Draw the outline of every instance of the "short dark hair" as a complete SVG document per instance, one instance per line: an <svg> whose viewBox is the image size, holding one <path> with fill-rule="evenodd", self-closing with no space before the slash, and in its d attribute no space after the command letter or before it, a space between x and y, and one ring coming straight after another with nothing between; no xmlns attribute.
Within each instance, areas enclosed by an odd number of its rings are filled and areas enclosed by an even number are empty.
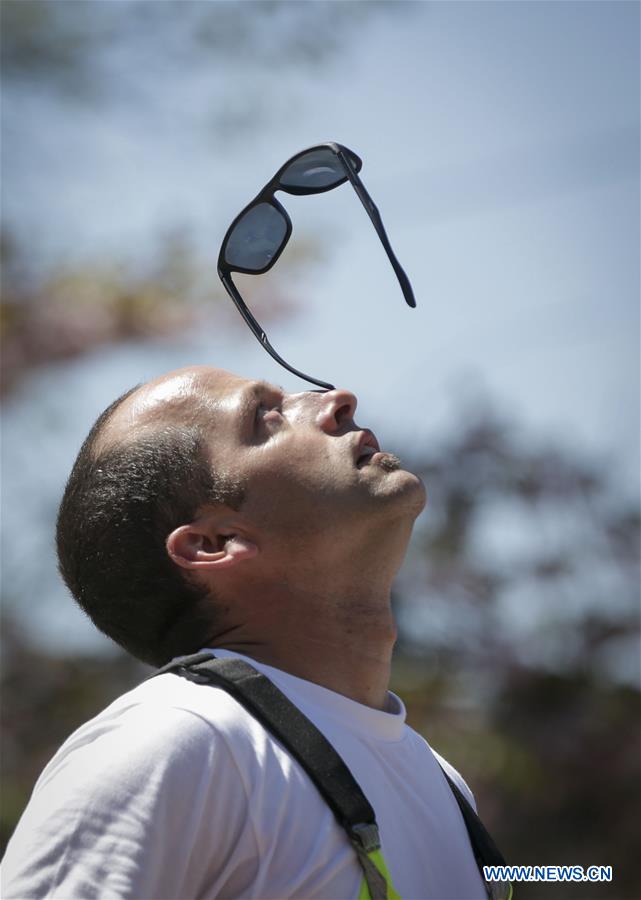
<svg viewBox="0 0 641 900"><path fill-rule="evenodd" d="M81 448L70 475L59 508L56 532L59 570L73 596L97 627L135 656L151 665L160 665L175 656L199 650L211 636L222 613L214 598L202 587L190 581L168 555L165 541L173 529L193 520L202 506L221 502L238 509L243 500L243 487L217 475L213 470L202 426L193 418L187 423L167 421L120 441L106 444L102 440L105 428L116 409L137 389L133 387L110 405L97 419Z"/></svg>

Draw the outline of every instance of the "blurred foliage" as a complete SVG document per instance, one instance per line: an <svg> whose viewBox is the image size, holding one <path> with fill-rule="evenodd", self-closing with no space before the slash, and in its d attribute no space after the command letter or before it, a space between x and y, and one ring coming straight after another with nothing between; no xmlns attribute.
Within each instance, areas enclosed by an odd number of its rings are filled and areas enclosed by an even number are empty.
<svg viewBox="0 0 641 900"><path fill-rule="evenodd" d="M218 0L209 3L198 0L166 0L157 3L146 0L122 0L116 3L81 0L4 0L2 7L2 65L5 82L56 91L68 99L94 103L106 97L108 77L105 54L133 42L142 58L146 56L145 48L162 46L165 63L212 64L235 62L239 69L296 69L325 62L366 19L394 10L395 16L411 10L411 4L398 4L387 0L363 0L338 3L327 0ZM222 111L222 123L233 125L232 107ZM260 85L256 85L256 97L262 96Z"/></svg>
<svg viewBox="0 0 641 900"><path fill-rule="evenodd" d="M394 600L401 626L392 687L406 700L409 722L463 773L476 795L480 812L509 861L516 864L606 864L615 867L612 884L520 884L518 898L607 898L628 900L641 896L639 863L641 694L633 676L639 661L638 557L639 553L639 515L602 468L556 447L532 446L487 408L465 411L436 450L412 462L425 477L430 497L429 510L396 588ZM143 677L146 669L125 657L56 659L32 645L7 621L4 628L2 838L6 841L42 766L73 728ZM553 622L554 635L534 624L527 635L511 634L506 617L510 600L523 589L530 605L550 596L565 613ZM505 534L524 534L528 555L509 559L478 543L477 528L491 529L490 512L510 503L517 512ZM550 547L540 522L562 517ZM581 570L589 561L594 597L588 596ZM632 668L612 665L625 656ZM548 654L550 642L562 652Z"/></svg>
<svg viewBox="0 0 641 900"><path fill-rule="evenodd" d="M409 721L466 776L476 795L480 811L509 861L518 864L612 864L615 875L612 884L519 884L517 897L591 898L635 898L641 896L641 694L639 690L639 510L636 502L621 494L607 469L554 446L533 446L484 404L465 409L447 438L430 456L416 459L408 468L421 473L428 487L428 511L397 588L395 602L402 628L393 685L407 702Z"/></svg>
<svg viewBox="0 0 641 900"><path fill-rule="evenodd" d="M180 117L191 104L157 92L154 75L158 67L205 79L211 98L205 117L208 135L224 143L227 153L232 141L291 114L296 102L297 79L279 77L280 70L314 66L325 61L367 21L381 14L411 10L412 5L383 2L334 3L329 0L222 0L208 3L197 0L124 0L114 3L86 0L4 0L0 5L2 25L0 32L4 110L4 133L15 142L25 97L36 98L54 94L59 102L89 104L106 115L115 106L130 105L137 115L155 109L156 121L170 119L175 129L194 128ZM12 235L17 223L8 221L0 238L3 268L0 331L2 338L2 393L6 395L32 367L73 358L110 342L164 337L201 324L210 328L212 303L218 303L216 329L241 321L218 282L213 259L201 262L185 234L173 233L161 242L155 259L146 266L121 259L93 259L57 264L45 272L36 272L27 246L17 246ZM319 260L319 242L299 235L279 265L275 280L250 279L243 283L243 295L263 325L278 316L293 314L296 308L284 285L290 283L299 264ZM275 74L275 82L268 91L265 79Z"/></svg>
<svg viewBox="0 0 641 900"><path fill-rule="evenodd" d="M132 271L126 264L105 262L69 268L62 265L54 271L37 275L7 234L2 241L2 299L0 309L2 390L4 394L13 387L21 375L42 364L75 357L110 342L153 337L178 332L193 322L195 311L196 276L187 245L177 234L165 241L158 258L146 271Z"/></svg>
<svg viewBox="0 0 641 900"><path fill-rule="evenodd" d="M0 826L1 854L30 793L37 777L53 752L80 723L90 718L117 696L145 677L149 671L143 664L124 654L109 658L88 656L64 659L49 656L44 650L32 648L5 614L2 625L2 657L3 661L1 729L3 737L3 749L0 766L0 776L2 803L0 807Z"/></svg>
<svg viewBox="0 0 641 900"><path fill-rule="evenodd" d="M616 664L616 655L608 652L616 642L627 642L632 629L639 629L639 587L638 578L640 521L638 498L621 495L614 473L607 472L606 464L583 460L573 451L537 444L522 436L482 401L474 400L452 427L452 436L428 457L411 460L409 468L420 473L429 490L428 512L421 524L422 553L404 569L403 588L406 595L415 597L418 608L429 611L428 631L424 634L418 625L421 646L427 641L436 653L440 646L433 622L435 615L448 625L448 616L463 624L461 652L467 664L481 669L499 656L508 661L529 652L538 666L549 663L558 668L579 668L582 660L589 669ZM501 618L517 607L562 631L580 617L585 632L573 642L554 641L554 634L542 634L538 657L536 646L524 647L507 639ZM403 609L414 617L416 610L410 602ZM452 660L448 646L448 659L453 667L460 661ZM639 676L638 658L632 676ZM471 627L470 641L464 629Z"/></svg>
<svg viewBox="0 0 641 900"><path fill-rule="evenodd" d="M106 344L130 340L148 340L178 335L194 327L225 329L232 327L246 327L221 285L213 265L199 260L187 236L178 231L166 234L148 265L118 260L89 261L67 265L60 263L53 269L37 271L22 248L6 233L0 236L2 271L0 310L0 337L2 346L0 391L4 396L32 369L57 361L72 359ZM242 294L262 325L267 324L282 316L292 316L298 312L292 294L299 266L311 267L322 259L321 244L303 235L289 245L276 274L271 279L244 277Z"/></svg>
<svg viewBox="0 0 641 900"><path fill-rule="evenodd" d="M514 895L519 898L554 898L632 900L640 896L639 826L641 811L639 718L641 699L638 688L577 672L555 673L518 666L503 666L500 659L494 664L495 691L490 699L472 702L450 674L425 674L416 659L405 660L401 654L392 686L405 700L410 724L425 735L431 745L460 770L475 793L479 812L510 864L613 865L614 878L612 884L519 884Z"/></svg>
<svg viewBox="0 0 641 900"><path fill-rule="evenodd" d="M382 16L411 14L416 5L382 0L339 2L332 0L164 0L158 3L151 0L4 0L0 5L2 23L0 63L5 102L3 112L6 132L15 142L21 131L22 97L100 111L104 114L118 110L153 120L155 128L169 120L176 131L186 130L226 152L243 141L254 141L258 132L287 127L308 101L301 72L323 73L322 67L335 60L369 23ZM175 81L187 87L186 94L177 95L157 73L175 73Z"/></svg>

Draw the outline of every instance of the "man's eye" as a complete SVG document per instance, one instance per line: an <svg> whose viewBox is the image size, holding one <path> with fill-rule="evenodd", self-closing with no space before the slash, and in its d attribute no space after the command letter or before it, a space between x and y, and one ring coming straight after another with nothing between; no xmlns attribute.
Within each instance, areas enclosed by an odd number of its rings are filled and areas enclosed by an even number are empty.
<svg viewBox="0 0 641 900"><path fill-rule="evenodd" d="M263 404L259 404L256 410L255 420L258 424L261 420L266 422L277 421L280 419L280 411L278 407L274 407Z"/></svg>

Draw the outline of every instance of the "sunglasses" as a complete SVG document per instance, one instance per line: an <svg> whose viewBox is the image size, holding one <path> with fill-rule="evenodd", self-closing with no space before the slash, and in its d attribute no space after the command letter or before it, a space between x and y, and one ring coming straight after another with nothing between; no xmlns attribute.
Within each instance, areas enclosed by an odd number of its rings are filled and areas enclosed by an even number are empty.
<svg viewBox="0 0 641 900"><path fill-rule="evenodd" d="M333 390L333 385L305 374L287 363L271 345L264 330L251 313L232 280L230 273L261 274L270 270L282 253L292 233L292 223L285 209L275 197L275 192L280 190L293 195L317 194L336 188L349 180L370 217L399 281L405 300L411 308L416 304L409 280L394 254L388 239L379 213L358 175L362 165L361 158L344 146L331 141L304 150L289 159L269 182L232 222L224 237L217 264L218 273L225 288L252 332L272 358L291 373L326 390Z"/></svg>

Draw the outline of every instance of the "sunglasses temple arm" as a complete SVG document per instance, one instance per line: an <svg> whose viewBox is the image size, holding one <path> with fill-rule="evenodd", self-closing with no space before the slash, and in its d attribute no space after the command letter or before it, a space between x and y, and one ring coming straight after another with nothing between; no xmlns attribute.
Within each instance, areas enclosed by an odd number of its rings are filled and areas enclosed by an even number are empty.
<svg viewBox="0 0 641 900"><path fill-rule="evenodd" d="M218 274L225 288L245 321L254 335L263 347L276 362L293 374L300 378L316 385L324 390L335 390L334 386L330 384L312 377L301 372L290 365L281 357L271 345L265 332L249 310L233 282L230 275L226 275L219 270Z"/></svg>
<svg viewBox="0 0 641 900"><path fill-rule="evenodd" d="M405 300L410 307L415 308L416 303L411 285L407 276L397 259L390 245L379 211L364 186L360 178L345 154L339 152L349 179L371 220L377 232L400 284Z"/></svg>

